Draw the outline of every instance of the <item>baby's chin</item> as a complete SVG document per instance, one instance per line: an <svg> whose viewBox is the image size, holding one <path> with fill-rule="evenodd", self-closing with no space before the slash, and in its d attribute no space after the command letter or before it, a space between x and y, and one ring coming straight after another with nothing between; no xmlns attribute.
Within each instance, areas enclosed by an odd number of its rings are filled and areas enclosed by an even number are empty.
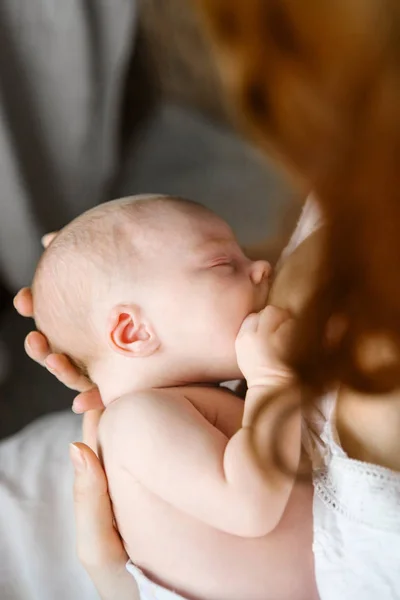
<svg viewBox="0 0 400 600"><path fill-rule="evenodd" d="M224 373L221 373L221 377L219 377L218 382L220 384L231 381L236 381L241 380L243 379L243 375L240 370L236 363L234 366L233 364L230 368L224 369Z"/></svg>

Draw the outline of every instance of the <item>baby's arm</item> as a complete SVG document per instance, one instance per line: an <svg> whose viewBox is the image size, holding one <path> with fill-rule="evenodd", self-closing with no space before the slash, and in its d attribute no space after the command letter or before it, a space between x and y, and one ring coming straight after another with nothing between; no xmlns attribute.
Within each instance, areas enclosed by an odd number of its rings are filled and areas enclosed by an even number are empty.
<svg viewBox="0 0 400 600"><path fill-rule="evenodd" d="M106 469L118 464L131 474L132 478L151 492L179 510L217 529L242 537L257 537L265 535L274 529L280 520L292 488L294 478L284 474L269 460L266 469L261 468L255 457L252 446L253 436L262 427L265 432L266 446L277 410L276 406L252 426L252 415L271 387L271 380L260 380L259 385L251 387L245 401L245 412L242 428L230 439L210 424L183 394L175 398L163 391L151 390L122 399L110 405L106 411L100 426L100 437ZM290 426L282 429L282 434L295 450L292 454L292 467L296 467L300 452L300 419L293 420Z"/></svg>

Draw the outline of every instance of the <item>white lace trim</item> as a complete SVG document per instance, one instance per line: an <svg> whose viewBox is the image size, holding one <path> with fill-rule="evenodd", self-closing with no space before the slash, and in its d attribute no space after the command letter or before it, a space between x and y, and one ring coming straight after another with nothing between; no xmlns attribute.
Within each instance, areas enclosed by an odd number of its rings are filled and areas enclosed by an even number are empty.
<svg viewBox="0 0 400 600"><path fill-rule="evenodd" d="M385 468L354 460L347 457L332 456L328 467L319 470L314 473L314 488L316 496L333 511L342 515L351 520L373 528L400 532L400 474Z"/></svg>

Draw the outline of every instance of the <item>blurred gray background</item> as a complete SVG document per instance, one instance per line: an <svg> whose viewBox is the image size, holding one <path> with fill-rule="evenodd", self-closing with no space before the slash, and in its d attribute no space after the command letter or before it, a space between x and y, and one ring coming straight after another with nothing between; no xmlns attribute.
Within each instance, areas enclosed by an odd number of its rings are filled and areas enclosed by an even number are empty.
<svg viewBox="0 0 400 600"><path fill-rule="evenodd" d="M118 156L106 196L94 193L79 203L79 194L74 194L74 203L58 214L53 190L42 192L41 206L48 207L35 234L35 245L46 230L59 227L87 207L105 199L139 193L157 193L176 194L202 202L214 210L229 222L243 244L257 244L275 233L280 217L291 197L289 189L275 169L235 132L220 90L219 82L205 45L183 0L148 0L138 16L138 28L125 74ZM6 249L16 264L25 263L23 281L20 271L13 277L3 277L0 300L0 437L8 436L43 413L69 408L73 394L24 355L23 338L32 327L32 322L19 317L12 308L11 298L20 283L29 284L37 256L26 256L26 248L11 236Z"/></svg>

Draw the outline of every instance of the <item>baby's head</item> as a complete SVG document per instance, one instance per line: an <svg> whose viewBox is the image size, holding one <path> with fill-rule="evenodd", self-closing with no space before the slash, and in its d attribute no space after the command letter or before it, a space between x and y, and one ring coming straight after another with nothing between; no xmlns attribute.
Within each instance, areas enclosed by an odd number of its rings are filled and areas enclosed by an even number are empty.
<svg viewBox="0 0 400 600"><path fill-rule="evenodd" d="M245 257L228 225L208 209L191 201L165 196L144 196L119 200L98 206L74 220L60 232L45 252L38 266L33 283L34 314L38 328L47 336L54 351L65 353L98 384L105 404L128 391L148 387L162 387L201 382L216 382L240 377L236 359L234 343L239 328L247 315L264 307L267 302L269 266L265 261L254 262Z"/></svg>

